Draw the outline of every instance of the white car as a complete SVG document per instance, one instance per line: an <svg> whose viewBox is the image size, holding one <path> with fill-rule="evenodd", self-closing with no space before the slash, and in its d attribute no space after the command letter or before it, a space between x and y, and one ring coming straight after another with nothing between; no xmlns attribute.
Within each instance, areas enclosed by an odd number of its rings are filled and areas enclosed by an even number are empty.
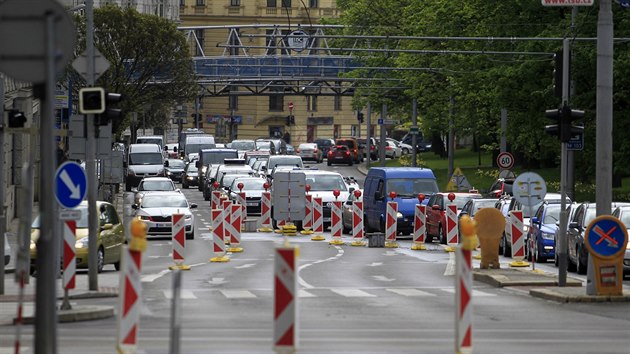
<svg viewBox="0 0 630 354"><path fill-rule="evenodd" d="M348 199L350 193L349 188L341 174L336 172L319 170L303 170L306 178L306 184L310 185L310 194L314 197L321 197L323 204L323 217L324 229L331 225L331 215L332 201L337 200L344 202ZM340 194L338 198L333 195L334 190L339 190Z"/></svg>
<svg viewBox="0 0 630 354"><path fill-rule="evenodd" d="M245 176L240 176L233 179L231 185L226 188L230 200L236 200L236 193L243 191L245 194L247 215L261 215L261 204L262 194L265 190L264 185L267 181L265 178ZM237 187L241 182L243 185L243 189L241 190Z"/></svg>
<svg viewBox="0 0 630 354"><path fill-rule="evenodd" d="M395 143L398 147L400 147L402 155L406 155L411 153L413 148L412 147L411 145L401 142L392 138L387 138L387 141L391 141Z"/></svg>
<svg viewBox="0 0 630 354"><path fill-rule="evenodd" d="M402 151L400 147L393 141L389 140L385 140L385 154L387 158L394 159L399 157L402 156Z"/></svg>
<svg viewBox="0 0 630 354"><path fill-rule="evenodd" d="M184 214L186 239L194 239L195 234L194 225L194 216L190 209L197 208L197 204L188 202L186 198L182 193L176 192L152 192L143 197L140 204L135 204L131 207L135 210L135 215L141 218L147 225L147 234L154 236L166 236L170 237L172 234L172 215L177 213Z"/></svg>

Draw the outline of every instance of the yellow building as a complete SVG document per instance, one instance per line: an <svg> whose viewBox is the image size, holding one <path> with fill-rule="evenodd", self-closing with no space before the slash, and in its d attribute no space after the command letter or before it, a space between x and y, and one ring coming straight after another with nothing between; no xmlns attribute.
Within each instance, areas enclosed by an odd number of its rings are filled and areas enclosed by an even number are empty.
<svg viewBox="0 0 630 354"><path fill-rule="evenodd" d="M360 135L356 112L351 106L352 92L346 84L331 79L338 77L322 73L319 80L311 74L326 60L331 59L325 63L343 62L339 55L325 50L326 40L323 27L319 25L321 18L336 18L341 14L333 0L181 0L180 13L180 29L186 32L194 59L208 58L201 67L208 71L217 70L211 77L199 76L200 92L197 109L194 102L185 103L181 117L187 117L187 122L182 128L196 127L192 114L200 113L202 121L200 126L205 132L216 135L217 141L228 142L231 138L250 139L290 133L292 146L319 138L331 138L341 136L365 136L365 124ZM281 74L272 80L256 80L256 74L269 69L268 63L275 61L282 68L276 68ZM287 125L287 117L292 113L295 124ZM242 81L229 81L241 75L248 80ZM294 73L311 72L303 77L294 76ZM237 69L231 64L238 60ZM303 40L304 48L299 47Z"/></svg>

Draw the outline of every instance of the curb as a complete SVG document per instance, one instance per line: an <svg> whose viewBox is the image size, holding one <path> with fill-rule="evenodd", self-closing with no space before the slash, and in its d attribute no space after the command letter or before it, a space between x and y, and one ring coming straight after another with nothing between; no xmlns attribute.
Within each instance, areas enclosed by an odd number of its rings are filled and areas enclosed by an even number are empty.
<svg viewBox="0 0 630 354"><path fill-rule="evenodd" d="M90 305L86 306L76 306L70 310L58 310L58 323L85 321L109 318L114 316L114 308L110 306L99 306ZM24 324L33 324L35 316L29 316L27 317L23 317L22 322ZM16 320L14 317L13 324L15 324Z"/></svg>
<svg viewBox="0 0 630 354"><path fill-rule="evenodd" d="M579 294L575 291L574 294L560 293L557 288L544 288L542 289L533 289L529 291L529 294L534 297L555 301L562 303L592 303L615 302L630 302L630 295L626 294L616 296L604 295L606 296L590 295L586 295L586 289L583 290L583 294Z"/></svg>
<svg viewBox="0 0 630 354"><path fill-rule="evenodd" d="M536 278L517 279L513 279L507 275L499 274L488 274L482 271L473 271L474 280L480 281L496 287L521 286L559 286L558 277L544 274L531 274L531 276ZM571 287L582 287L582 282L574 279L567 279L566 286ZM523 274L521 275L527 277L528 274Z"/></svg>

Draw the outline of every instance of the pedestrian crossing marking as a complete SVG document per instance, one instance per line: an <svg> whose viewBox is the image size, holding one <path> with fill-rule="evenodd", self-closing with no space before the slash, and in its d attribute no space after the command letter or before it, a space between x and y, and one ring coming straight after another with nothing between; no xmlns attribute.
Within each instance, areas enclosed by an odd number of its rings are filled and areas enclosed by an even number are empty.
<svg viewBox="0 0 630 354"><path fill-rule="evenodd" d="M245 290L220 290L221 293L227 298L233 299L250 298L254 298L257 296L256 295L249 291Z"/></svg>
<svg viewBox="0 0 630 354"><path fill-rule="evenodd" d="M180 298L183 299L197 299L197 295L194 295L193 291L189 290L182 289L181 291L180 289ZM173 295L171 290L163 290L164 296L168 299L172 299Z"/></svg>
<svg viewBox="0 0 630 354"><path fill-rule="evenodd" d="M477 290L473 289L473 293L472 295L473 297L477 296L481 297L488 296L496 296L496 294L493 294ZM455 289L453 288L444 288L439 290L453 294L455 293Z"/></svg>
<svg viewBox="0 0 630 354"><path fill-rule="evenodd" d="M415 289L399 289L395 288L393 289L385 289L388 291L396 294L405 296L409 297L422 296L436 296L435 294L431 294L431 293Z"/></svg>
<svg viewBox="0 0 630 354"><path fill-rule="evenodd" d="M298 289L298 297L302 298L315 297L317 296L305 290L300 289L299 291Z"/></svg>
<svg viewBox="0 0 630 354"><path fill-rule="evenodd" d="M375 297L375 295L368 293L358 289L332 289L330 290L340 295L347 297Z"/></svg>

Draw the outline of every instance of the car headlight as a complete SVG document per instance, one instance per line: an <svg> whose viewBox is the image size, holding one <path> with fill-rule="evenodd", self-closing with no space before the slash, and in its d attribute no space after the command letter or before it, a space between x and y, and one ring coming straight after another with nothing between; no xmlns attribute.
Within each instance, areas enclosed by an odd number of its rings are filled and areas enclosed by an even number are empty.
<svg viewBox="0 0 630 354"><path fill-rule="evenodd" d="M192 219L192 215L185 215L185 219L188 220Z"/></svg>
<svg viewBox="0 0 630 354"><path fill-rule="evenodd" d="M188 180L193 180L194 178L194 177L189 175L185 178Z"/></svg>
<svg viewBox="0 0 630 354"><path fill-rule="evenodd" d="M130 176L135 176L135 171L131 169L128 169L127 171L127 175Z"/></svg>
<svg viewBox="0 0 630 354"><path fill-rule="evenodd" d="M30 240L30 246L29 246L31 250L37 249L36 248L36 242L34 240Z"/></svg>
<svg viewBox="0 0 630 354"><path fill-rule="evenodd" d="M172 175L171 171L166 171L166 175L168 176Z"/></svg>
<svg viewBox="0 0 630 354"><path fill-rule="evenodd" d="M164 169L160 169L158 172L158 175L164 175L165 170Z"/></svg>
<svg viewBox="0 0 630 354"><path fill-rule="evenodd" d="M83 237L75 242L75 248L78 249L83 248L87 248L88 246L88 237Z"/></svg>
<svg viewBox="0 0 630 354"><path fill-rule="evenodd" d="M403 214L399 212L397 212L397 218L403 218Z"/></svg>
<svg viewBox="0 0 630 354"><path fill-rule="evenodd" d="M203 166L202 169L202 173L205 174L207 170L207 166Z"/></svg>
<svg viewBox="0 0 630 354"><path fill-rule="evenodd" d="M150 221L151 219L151 217L150 216L142 215L141 215L138 217L142 220Z"/></svg>
<svg viewBox="0 0 630 354"><path fill-rule="evenodd" d="M542 238L546 240L553 240L554 238L554 234L548 233L544 233L543 231L542 236Z"/></svg>

